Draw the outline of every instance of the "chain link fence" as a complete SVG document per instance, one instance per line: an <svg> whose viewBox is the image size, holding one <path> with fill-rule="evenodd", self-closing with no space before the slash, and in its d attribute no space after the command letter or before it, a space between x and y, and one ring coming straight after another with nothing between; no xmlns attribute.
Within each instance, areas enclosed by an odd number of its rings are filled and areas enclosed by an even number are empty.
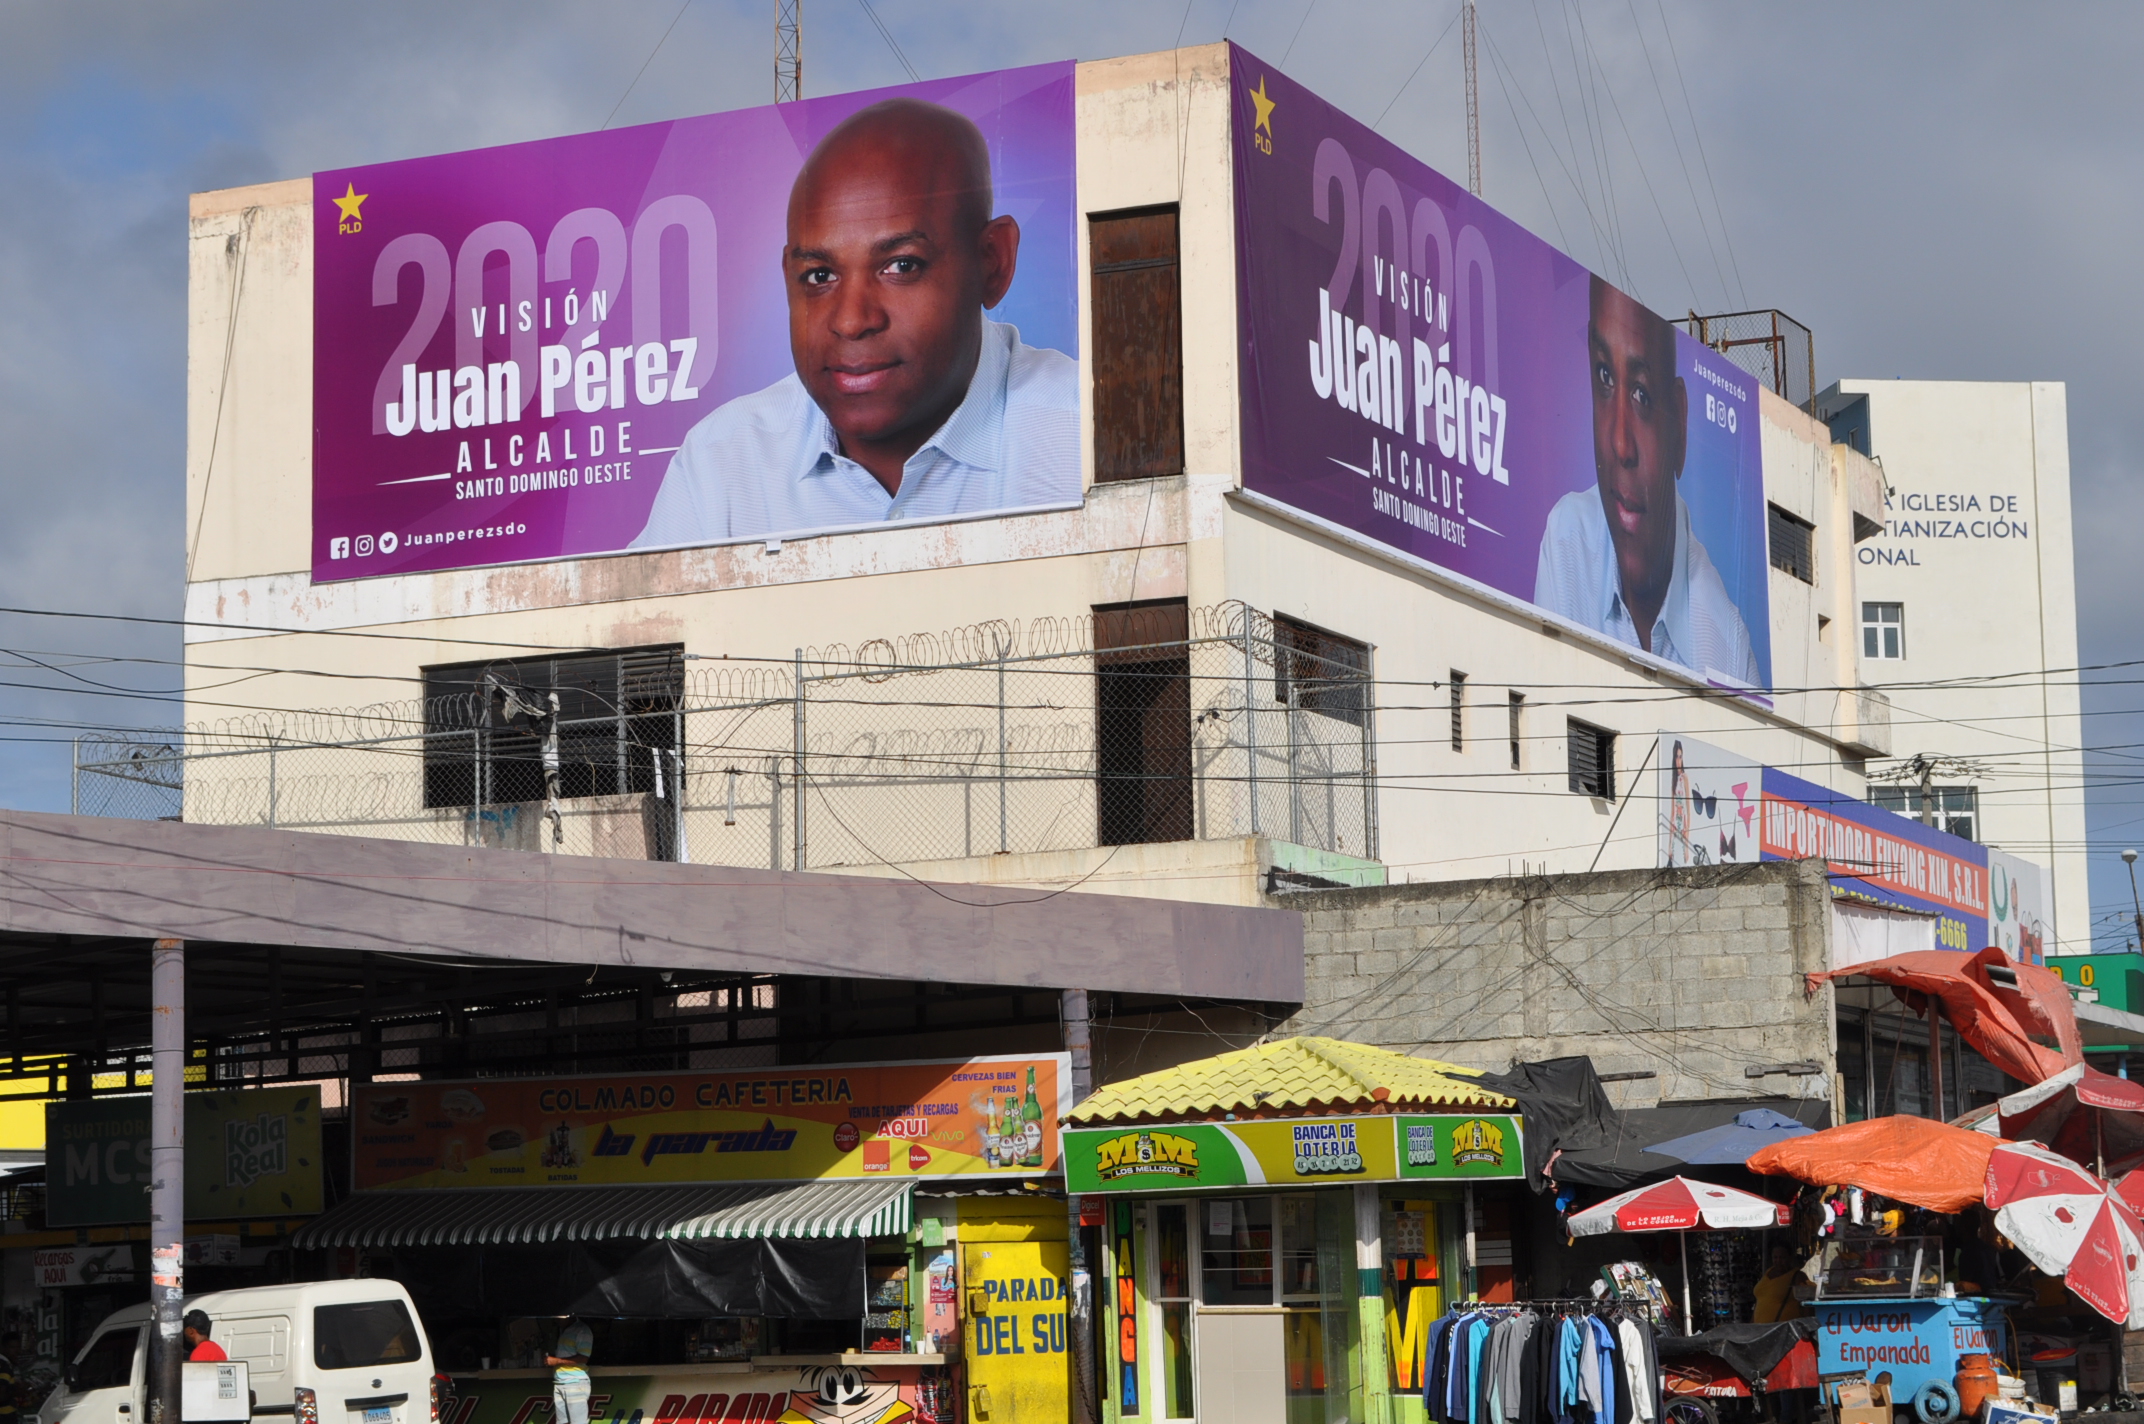
<svg viewBox="0 0 2144 1424"><path fill-rule="evenodd" d="M81 814L180 819L505 848L793 869L943 861L987 854L1069 851L1110 844L1259 835L1353 856L1376 858L1375 697L1368 650L1281 625L1239 604L1188 610L1179 605L1019 624L995 621L939 634L798 652L787 666L674 665L668 684L622 672L605 716L536 721L504 711L544 703L542 686L364 709L254 718L167 734L83 737L76 745L75 806Z"/></svg>
<svg viewBox="0 0 2144 1424"><path fill-rule="evenodd" d="M1768 309L1712 315L1691 314L1681 323L1689 335L1726 356L1789 403L1813 413L1816 393L1811 329L1782 312Z"/></svg>

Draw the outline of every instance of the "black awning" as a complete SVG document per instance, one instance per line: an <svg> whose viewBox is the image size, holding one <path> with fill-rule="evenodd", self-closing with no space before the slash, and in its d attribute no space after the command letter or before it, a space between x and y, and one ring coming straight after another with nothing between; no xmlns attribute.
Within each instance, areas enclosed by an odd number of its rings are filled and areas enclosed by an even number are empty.
<svg viewBox="0 0 2144 1424"><path fill-rule="evenodd" d="M1645 1151L1646 1144L1663 1142L1733 1122L1739 1113L1765 1107L1818 1130L1832 1125L1829 1104L1823 1101L1785 1098L1738 1098L1665 1103L1652 1108L1622 1110L1611 1115L1612 1136L1607 1144L1561 1153L1550 1170L1558 1184L1577 1184L1620 1189L1654 1178L1676 1174L1687 1166L1679 1159Z"/></svg>

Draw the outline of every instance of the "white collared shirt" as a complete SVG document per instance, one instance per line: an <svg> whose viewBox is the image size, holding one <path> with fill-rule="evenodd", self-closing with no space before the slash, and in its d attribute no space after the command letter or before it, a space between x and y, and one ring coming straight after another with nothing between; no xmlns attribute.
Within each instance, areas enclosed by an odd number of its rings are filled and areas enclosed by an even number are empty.
<svg viewBox="0 0 2144 1424"><path fill-rule="evenodd" d="M898 494L890 494L867 469L841 454L833 427L793 372L763 390L728 401L694 426L669 464L646 524L631 547L650 548L750 538L800 536L814 531L903 521L926 522L996 511L1078 504L1081 497L1078 367L1065 353L1021 344L1017 327L984 318L980 358L967 394L951 416L905 464Z"/></svg>
<svg viewBox="0 0 2144 1424"><path fill-rule="evenodd" d="M1673 571L1665 599L1651 630L1650 653L1732 686L1763 687L1747 626L1707 553L1691 531L1688 507L1678 493ZM1642 647L1635 624L1624 602L1612 538L1596 486L1563 495L1550 512L1540 547L1534 603L1617 641Z"/></svg>

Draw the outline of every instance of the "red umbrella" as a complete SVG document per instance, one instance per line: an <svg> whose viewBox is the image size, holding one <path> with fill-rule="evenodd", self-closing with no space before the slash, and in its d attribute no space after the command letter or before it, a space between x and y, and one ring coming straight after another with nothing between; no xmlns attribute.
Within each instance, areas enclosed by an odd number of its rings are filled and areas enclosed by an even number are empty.
<svg viewBox="0 0 2144 1424"><path fill-rule="evenodd" d="M2114 1188L2078 1164L2038 1144L2005 1142L1994 1147L1988 1167L1986 1205L1996 1209L1996 1226L2045 1274L2063 1277L2070 1290L2104 1316L2133 1329L2144 1328L2144 1225Z"/></svg>
<svg viewBox="0 0 2144 1424"><path fill-rule="evenodd" d="M1631 1189L1567 1218L1567 1227L1573 1236L1604 1234L1617 1231L1635 1232L1674 1231L1685 1233L1692 1229L1759 1229L1789 1223L1791 1208L1747 1192L1677 1176L1650 1186ZM1686 1332L1693 1329L1686 1236L1682 1243Z"/></svg>
<svg viewBox="0 0 2144 1424"><path fill-rule="evenodd" d="M1615 1231L1638 1232L1702 1229L1759 1229L1782 1224L1780 1204L1741 1190L1677 1177L1649 1186L1634 1188L1568 1217L1567 1226L1573 1236L1604 1234Z"/></svg>
<svg viewBox="0 0 2144 1424"><path fill-rule="evenodd" d="M2003 1098L1998 1105L2002 1137L2040 1142L2074 1161L2103 1170L2121 1170L2144 1162L2144 1083L2123 1079L2082 1064L2076 1064L2032 1086Z"/></svg>

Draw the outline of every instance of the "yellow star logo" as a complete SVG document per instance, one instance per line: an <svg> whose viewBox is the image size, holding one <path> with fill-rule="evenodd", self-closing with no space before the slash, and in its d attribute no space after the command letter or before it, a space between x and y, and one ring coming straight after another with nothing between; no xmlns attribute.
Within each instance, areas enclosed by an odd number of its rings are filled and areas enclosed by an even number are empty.
<svg viewBox="0 0 2144 1424"><path fill-rule="evenodd" d="M341 219L347 221L361 221L360 205L368 198L370 194L355 194L354 183L348 183L345 195L331 199L341 212Z"/></svg>
<svg viewBox="0 0 2144 1424"><path fill-rule="evenodd" d="M1268 97L1265 92L1265 81L1262 75L1259 86L1249 93L1255 108L1254 130L1263 129L1269 137L1273 134L1270 121L1276 102Z"/></svg>

